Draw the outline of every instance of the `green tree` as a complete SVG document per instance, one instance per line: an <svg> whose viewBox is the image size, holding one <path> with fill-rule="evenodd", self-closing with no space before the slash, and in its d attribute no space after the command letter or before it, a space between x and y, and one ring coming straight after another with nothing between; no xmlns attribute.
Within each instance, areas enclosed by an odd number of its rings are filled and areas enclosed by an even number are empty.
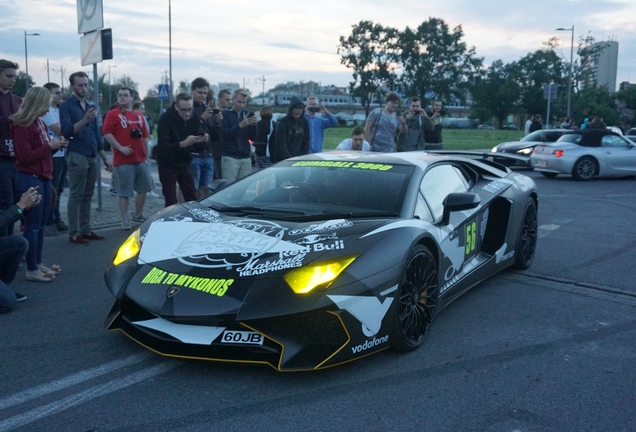
<svg viewBox="0 0 636 432"><path fill-rule="evenodd" d="M564 106L567 99L567 77L568 67L551 46L529 53L516 62L512 62L508 67L511 74L519 85L520 93L520 111L529 114L541 113L545 119L547 106L547 100L543 98L543 86L552 83L560 85L560 89L558 103L551 103L551 112L556 116L563 116L565 112Z"/></svg>
<svg viewBox="0 0 636 432"><path fill-rule="evenodd" d="M362 21L352 26L352 33L348 37L340 36L338 49L337 53L341 55L341 64L352 70L353 80L349 86L352 97L359 97L367 115L369 114L371 102L374 98L381 100L388 84L394 82L396 75L395 51L399 38L399 31L390 27L384 27L380 24L375 24L371 21Z"/></svg>
<svg viewBox="0 0 636 432"><path fill-rule="evenodd" d="M615 100L615 96L611 94L605 87L589 86L576 93L576 97L573 104L574 110L574 118L578 118L583 119L587 117L596 116L603 117L607 125L617 125L619 120L619 115L616 108Z"/></svg>
<svg viewBox="0 0 636 432"><path fill-rule="evenodd" d="M464 34L461 24L451 30L444 20L437 18L429 18L429 20L421 23L415 31L407 27L399 36L398 46L395 48L396 56L402 67L401 81L408 95L416 95L426 100L439 99L449 101L453 96L460 100L465 100L466 91L483 68L483 59L476 56L474 47L468 48L463 40Z"/></svg>
<svg viewBox="0 0 636 432"><path fill-rule="evenodd" d="M115 90L120 87L127 87L132 89L134 94L133 93L133 98L138 98L139 96L138 87L138 83L133 80L129 75L121 75L116 81L114 85Z"/></svg>
<svg viewBox="0 0 636 432"><path fill-rule="evenodd" d="M16 95L22 97L26 94L26 87L27 77L25 72L19 71L16 77L16 81L13 87L12 92ZM30 87L37 85L29 74L28 80L29 78Z"/></svg>
<svg viewBox="0 0 636 432"><path fill-rule="evenodd" d="M616 98L624 104L627 109L634 111L636 111L636 85L631 85L616 93Z"/></svg>
<svg viewBox="0 0 636 432"><path fill-rule="evenodd" d="M508 67L500 60L496 60L487 70L484 76L478 76L471 87L471 91L474 103L472 109L474 118L478 118L484 123L492 117L496 118L500 129L509 114L514 113L519 109L517 105L520 95L519 85L512 75Z"/></svg>
<svg viewBox="0 0 636 432"><path fill-rule="evenodd" d="M160 110L161 102L158 98L158 85L155 85L147 90L146 96L143 99L146 111L146 116L153 124L157 124L159 117L161 114ZM164 101L164 109L167 108L168 101Z"/></svg>

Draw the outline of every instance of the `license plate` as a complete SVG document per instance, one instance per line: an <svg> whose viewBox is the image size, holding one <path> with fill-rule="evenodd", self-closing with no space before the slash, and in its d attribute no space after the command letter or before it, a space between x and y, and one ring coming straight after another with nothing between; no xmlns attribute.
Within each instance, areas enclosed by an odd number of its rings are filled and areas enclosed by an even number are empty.
<svg viewBox="0 0 636 432"><path fill-rule="evenodd" d="M221 341L222 343L245 344L262 345L264 341L264 337L260 334L255 332L249 331L226 331L222 334Z"/></svg>
<svg viewBox="0 0 636 432"><path fill-rule="evenodd" d="M547 165L547 161L543 160L535 160L534 162L534 166L539 167L546 167Z"/></svg>

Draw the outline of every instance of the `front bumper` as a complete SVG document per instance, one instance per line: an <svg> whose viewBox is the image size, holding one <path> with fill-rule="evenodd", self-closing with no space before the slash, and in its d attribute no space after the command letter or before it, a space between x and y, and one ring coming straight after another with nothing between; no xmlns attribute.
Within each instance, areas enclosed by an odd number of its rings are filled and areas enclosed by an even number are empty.
<svg viewBox="0 0 636 432"><path fill-rule="evenodd" d="M184 322L168 321L149 313L130 301L117 300L111 309L106 320L106 330L120 330L130 338L146 348L161 355L184 358L230 362L266 364L280 371L309 370L321 369L349 360L346 354L349 350L343 350L349 343L351 339L341 315L342 311L333 311L325 309L296 314L237 323L230 318L215 318L208 320L201 319L196 322ZM226 332L262 335L261 343L232 343L222 342ZM192 340L203 332L210 335L211 341L206 342L204 337L197 341ZM149 322L157 322L165 324L160 329L147 327Z"/></svg>

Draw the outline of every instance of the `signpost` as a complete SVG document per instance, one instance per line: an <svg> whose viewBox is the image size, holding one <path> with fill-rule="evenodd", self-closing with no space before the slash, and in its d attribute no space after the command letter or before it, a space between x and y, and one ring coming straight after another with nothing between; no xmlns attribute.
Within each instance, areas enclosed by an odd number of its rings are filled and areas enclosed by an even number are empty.
<svg viewBox="0 0 636 432"><path fill-rule="evenodd" d="M112 33L110 29L103 29L103 7L102 0L77 0L78 34L84 34L80 39L81 62L83 67L93 63L93 101L97 111L97 115L101 118L99 103L99 96L97 63L107 59L112 59ZM98 188L98 211L102 211L102 196L101 161L97 157L98 171L98 176L97 180Z"/></svg>
<svg viewBox="0 0 636 432"><path fill-rule="evenodd" d="M158 86L158 99L161 100L169 100L169 95L170 91L169 88L169 84L161 84L159 85Z"/></svg>
<svg viewBox="0 0 636 432"><path fill-rule="evenodd" d="M79 34L84 34L103 28L103 9L102 0L77 0L78 33Z"/></svg>
<svg viewBox="0 0 636 432"><path fill-rule="evenodd" d="M169 101L170 99L170 88L169 84L159 84L158 87L158 98L160 102L160 114L163 113L163 102L165 101Z"/></svg>
<svg viewBox="0 0 636 432"><path fill-rule="evenodd" d="M548 100L547 106L546 127L549 128L550 126L550 110L551 100L557 98L559 84L551 83L543 86L543 98Z"/></svg>

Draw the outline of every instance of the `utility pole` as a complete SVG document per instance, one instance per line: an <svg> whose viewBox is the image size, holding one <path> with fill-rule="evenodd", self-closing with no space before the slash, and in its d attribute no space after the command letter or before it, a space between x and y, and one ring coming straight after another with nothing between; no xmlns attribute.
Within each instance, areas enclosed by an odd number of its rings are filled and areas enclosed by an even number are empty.
<svg viewBox="0 0 636 432"><path fill-rule="evenodd" d="M65 75L63 66L60 66L60 70L52 69L53 72L60 72L60 83L62 94L64 94L64 77Z"/></svg>

